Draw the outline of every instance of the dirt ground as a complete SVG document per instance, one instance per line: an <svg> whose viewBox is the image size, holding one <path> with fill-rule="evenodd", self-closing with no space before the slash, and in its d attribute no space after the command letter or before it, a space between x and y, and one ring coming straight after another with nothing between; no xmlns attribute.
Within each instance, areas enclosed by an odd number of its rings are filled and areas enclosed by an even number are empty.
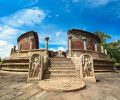
<svg viewBox="0 0 120 100"><path fill-rule="evenodd" d="M82 90L71 92L51 92L45 91L41 89L37 86L37 83L27 83L27 73L12 73L4 72L0 71L0 100L120 100L120 73L97 73L95 74L97 81L97 83L96 84L92 84L88 83L86 84L86 88Z"/></svg>

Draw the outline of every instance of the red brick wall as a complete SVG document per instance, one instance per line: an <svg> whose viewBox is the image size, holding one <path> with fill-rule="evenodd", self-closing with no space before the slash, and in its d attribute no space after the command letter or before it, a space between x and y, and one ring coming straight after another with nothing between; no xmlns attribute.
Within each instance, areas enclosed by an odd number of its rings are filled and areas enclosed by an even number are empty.
<svg viewBox="0 0 120 100"><path fill-rule="evenodd" d="M80 39L80 36L78 36L72 35L72 49L84 49L83 41L81 37ZM86 40L87 50L95 50L95 40L93 38L87 37L86 36Z"/></svg>
<svg viewBox="0 0 120 100"><path fill-rule="evenodd" d="M18 41L18 45L19 45L21 50L29 50L30 48L30 39L31 35L28 33L26 36L22 37L21 38L19 42ZM32 49L37 49L37 44L36 39L33 34L33 42Z"/></svg>
<svg viewBox="0 0 120 100"><path fill-rule="evenodd" d="M83 49L83 42L84 41L80 40L80 38L73 35L72 38L72 49Z"/></svg>

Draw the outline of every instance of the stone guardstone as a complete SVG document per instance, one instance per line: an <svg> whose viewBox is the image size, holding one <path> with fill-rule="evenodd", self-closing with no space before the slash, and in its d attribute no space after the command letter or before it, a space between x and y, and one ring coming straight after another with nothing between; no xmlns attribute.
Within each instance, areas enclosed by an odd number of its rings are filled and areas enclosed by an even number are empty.
<svg viewBox="0 0 120 100"><path fill-rule="evenodd" d="M95 77L94 72L93 59L91 55L87 54L82 54L80 57L80 66L81 74L81 78L88 82L96 83L96 81Z"/></svg>
<svg viewBox="0 0 120 100"><path fill-rule="evenodd" d="M30 59L29 62L29 68L28 79L27 80L28 82L32 81L35 82L33 81L38 81L42 79L43 71L43 64L44 60L43 57L38 54L33 54Z"/></svg>

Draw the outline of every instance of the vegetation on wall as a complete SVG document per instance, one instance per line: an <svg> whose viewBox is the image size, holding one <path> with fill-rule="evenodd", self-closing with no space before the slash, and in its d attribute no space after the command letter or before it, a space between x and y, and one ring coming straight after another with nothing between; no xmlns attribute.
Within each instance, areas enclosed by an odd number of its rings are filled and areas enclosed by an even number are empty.
<svg viewBox="0 0 120 100"><path fill-rule="evenodd" d="M111 59L115 61L115 65L118 66L120 66L120 40L114 42L108 43L107 44L106 40L111 38L112 37L108 35L103 32L94 32L94 34L98 35L100 37L101 41L101 43L104 47L105 48L107 49L108 54Z"/></svg>
<svg viewBox="0 0 120 100"><path fill-rule="evenodd" d="M115 64L116 66L120 66L120 40L118 40L118 41L105 44L105 46L107 49L108 53L111 59L112 58L116 63Z"/></svg>
<svg viewBox="0 0 120 100"><path fill-rule="evenodd" d="M106 44L106 40L109 39L111 39L111 36L106 34L103 32L94 32L94 34L98 35L101 40L101 44L103 45Z"/></svg>
<svg viewBox="0 0 120 100"><path fill-rule="evenodd" d="M4 60L4 58L3 60L0 56L0 64L2 64Z"/></svg>

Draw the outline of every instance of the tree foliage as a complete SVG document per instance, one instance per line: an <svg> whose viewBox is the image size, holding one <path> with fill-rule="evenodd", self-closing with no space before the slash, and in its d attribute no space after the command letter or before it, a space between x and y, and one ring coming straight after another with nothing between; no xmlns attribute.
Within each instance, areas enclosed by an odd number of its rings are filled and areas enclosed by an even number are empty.
<svg viewBox="0 0 120 100"><path fill-rule="evenodd" d="M4 58L3 60L0 56L0 64L2 64L4 60Z"/></svg>
<svg viewBox="0 0 120 100"><path fill-rule="evenodd" d="M98 35L101 41L101 44L104 45L105 44L107 39L111 39L111 36L108 35L103 32L94 32L94 34Z"/></svg>
<svg viewBox="0 0 120 100"><path fill-rule="evenodd" d="M116 66L120 66L120 40L114 42L108 43L107 44L106 40L111 38L112 37L108 35L103 32L94 32L94 34L98 35L100 37L101 41L101 43L104 47L105 48L107 49L108 54L110 58L116 62L115 64Z"/></svg>
<svg viewBox="0 0 120 100"><path fill-rule="evenodd" d="M120 40L118 40L118 41L105 44L105 46L107 49L108 53L110 57L111 58L115 61L118 66L118 62L120 65Z"/></svg>

